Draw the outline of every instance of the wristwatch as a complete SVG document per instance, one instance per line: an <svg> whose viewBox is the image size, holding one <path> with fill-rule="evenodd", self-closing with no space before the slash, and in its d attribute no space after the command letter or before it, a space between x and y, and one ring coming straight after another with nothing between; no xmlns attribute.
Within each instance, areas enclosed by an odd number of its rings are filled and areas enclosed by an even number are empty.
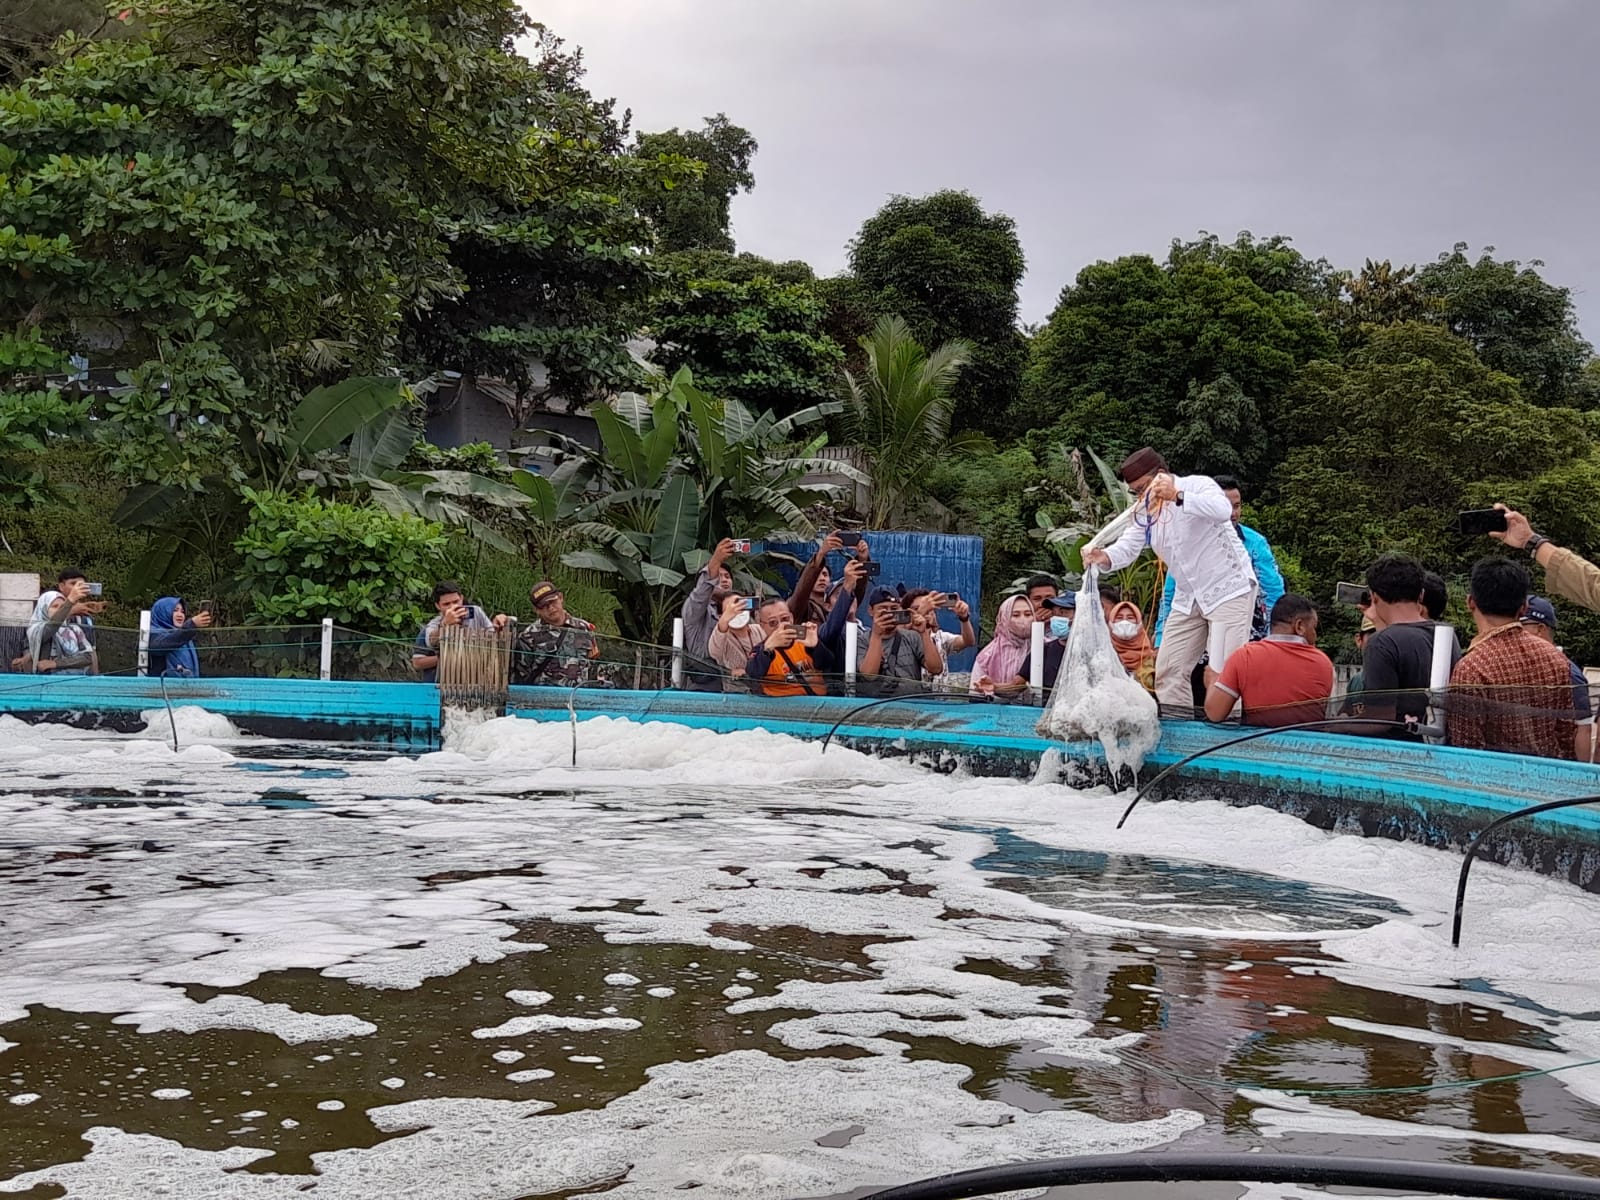
<svg viewBox="0 0 1600 1200"><path fill-rule="evenodd" d="M1525 544L1524 548L1530 557L1535 556L1538 549L1549 542L1549 538L1537 533L1533 533Z"/></svg>

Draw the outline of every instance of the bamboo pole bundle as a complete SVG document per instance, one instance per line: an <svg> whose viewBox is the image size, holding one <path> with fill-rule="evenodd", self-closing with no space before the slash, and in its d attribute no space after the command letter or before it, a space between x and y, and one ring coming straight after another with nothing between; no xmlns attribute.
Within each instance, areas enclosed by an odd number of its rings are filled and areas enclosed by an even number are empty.
<svg viewBox="0 0 1600 1200"><path fill-rule="evenodd" d="M475 629L453 626L440 630L437 682L443 706L470 709L490 709L503 712L508 696L510 659L515 630L510 626L504 629Z"/></svg>

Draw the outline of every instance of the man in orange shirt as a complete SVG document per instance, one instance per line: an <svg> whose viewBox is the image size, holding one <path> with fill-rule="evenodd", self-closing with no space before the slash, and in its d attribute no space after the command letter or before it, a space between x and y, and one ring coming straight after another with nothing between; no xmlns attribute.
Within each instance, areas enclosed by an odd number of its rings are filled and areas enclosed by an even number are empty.
<svg viewBox="0 0 1600 1200"><path fill-rule="evenodd" d="M1316 606L1303 596L1288 592L1274 604L1271 614L1271 633L1263 640L1246 644L1229 656L1205 701L1206 716L1213 721L1225 720L1237 704L1243 707L1243 722L1250 725L1277 726L1323 720L1327 715L1327 704L1333 690L1334 674L1331 660L1316 647L1319 624Z"/></svg>

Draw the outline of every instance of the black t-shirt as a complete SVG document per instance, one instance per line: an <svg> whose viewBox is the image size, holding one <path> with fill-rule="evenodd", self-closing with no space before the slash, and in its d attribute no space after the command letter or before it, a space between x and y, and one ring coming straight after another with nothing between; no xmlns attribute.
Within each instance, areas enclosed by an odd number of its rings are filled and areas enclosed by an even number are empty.
<svg viewBox="0 0 1600 1200"><path fill-rule="evenodd" d="M1387 710L1393 704L1395 721L1414 716L1420 721L1426 721L1436 621L1393 624L1370 637L1364 653L1360 705L1354 714L1387 718ZM1451 669L1461 657L1460 641L1452 635ZM1385 736L1404 738L1408 736L1402 730L1389 730Z"/></svg>
<svg viewBox="0 0 1600 1200"><path fill-rule="evenodd" d="M1052 639L1046 642L1043 655L1044 664L1043 683L1045 690L1053 690L1059 674L1065 650L1065 642ZM1030 653L1024 660L1019 670L1020 677L1026 681L1031 681L1032 657Z"/></svg>

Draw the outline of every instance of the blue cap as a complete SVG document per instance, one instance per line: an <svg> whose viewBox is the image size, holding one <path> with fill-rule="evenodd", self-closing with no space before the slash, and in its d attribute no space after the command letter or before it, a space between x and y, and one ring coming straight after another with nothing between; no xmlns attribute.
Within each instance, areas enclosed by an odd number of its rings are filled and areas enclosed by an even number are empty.
<svg viewBox="0 0 1600 1200"><path fill-rule="evenodd" d="M1553 605L1548 599L1532 595L1527 602L1526 609L1521 618L1523 624L1535 623L1543 625L1554 631L1557 627L1557 618Z"/></svg>
<svg viewBox="0 0 1600 1200"><path fill-rule="evenodd" d="M1072 593L1062 593L1044 600L1043 604L1047 607L1069 610L1076 610L1076 596Z"/></svg>
<svg viewBox="0 0 1600 1200"><path fill-rule="evenodd" d="M900 597L889 588L880 586L870 592L867 601L868 607L873 608L883 603L900 603Z"/></svg>

